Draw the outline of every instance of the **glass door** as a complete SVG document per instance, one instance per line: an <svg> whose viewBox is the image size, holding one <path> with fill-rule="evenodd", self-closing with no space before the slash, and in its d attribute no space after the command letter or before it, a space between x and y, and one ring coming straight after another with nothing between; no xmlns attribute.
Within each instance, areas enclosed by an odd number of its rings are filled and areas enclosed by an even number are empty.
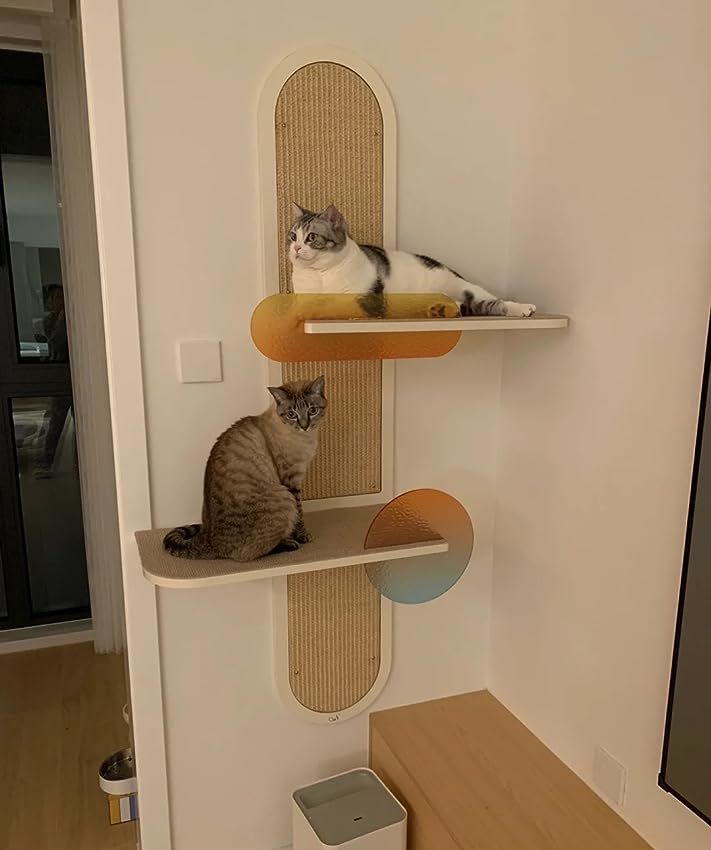
<svg viewBox="0 0 711 850"><path fill-rule="evenodd" d="M74 421L64 283L62 275L58 213L54 189L43 60L40 54L0 50L0 629L89 617L89 599Z"/></svg>

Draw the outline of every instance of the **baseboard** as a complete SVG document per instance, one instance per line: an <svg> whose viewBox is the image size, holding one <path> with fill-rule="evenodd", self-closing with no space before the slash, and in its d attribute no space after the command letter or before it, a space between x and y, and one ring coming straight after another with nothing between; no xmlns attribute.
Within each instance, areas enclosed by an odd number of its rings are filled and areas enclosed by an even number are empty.
<svg viewBox="0 0 711 850"><path fill-rule="evenodd" d="M93 641L92 620L86 619L76 621L6 630L0 633L0 655L16 652L20 652Z"/></svg>

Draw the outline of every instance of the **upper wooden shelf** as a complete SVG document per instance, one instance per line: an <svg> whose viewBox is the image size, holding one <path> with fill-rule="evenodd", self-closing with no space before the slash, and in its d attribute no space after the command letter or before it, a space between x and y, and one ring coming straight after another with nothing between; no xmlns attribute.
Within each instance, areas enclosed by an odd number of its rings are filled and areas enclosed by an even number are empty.
<svg viewBox="0 0 711 850"><path fill-rule="evenodd" d="M388 319L368 319L364 318L340 320L332 319L305 320L303 327L306 334L329 334L423 332L467 331L536 330L564 328L568 326L569 317L561 315L536 314L528 318L489 316L481 316L460 318Z"/></svg>
<svg viewBox="0 0 711 850"><path fill-rule="evenodd" d="M196 588L271 578L288 575L355 565L444 553L449 549L448 543L441 538L393 547L364 549L364 544L371 523L384 505L372 505L359 507L307 512L305 518L307 527L314 540L295 551L266 556L250 563L227 560L191 560L172 556L165 551L162 541L168 529L135 532L145 577L155 585L170 588Z"/></svg>

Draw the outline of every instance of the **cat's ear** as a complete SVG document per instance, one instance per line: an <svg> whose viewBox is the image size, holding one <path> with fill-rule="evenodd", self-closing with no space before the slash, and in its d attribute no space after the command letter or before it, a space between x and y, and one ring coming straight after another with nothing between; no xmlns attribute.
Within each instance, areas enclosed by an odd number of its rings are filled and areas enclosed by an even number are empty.
<svg viewBox="0 0 711 850"><path fill-rule="evenodd" d="M340 229L345 230L346 226L345 218L337 208L332 203L320 214L320 218L326 220L335 229Z"/></svg>
<svg viewBox="0 0 711 850"><path fill-rule="evenodd" d="M273 397L277 405L285 403L289 401L289 396L287 392L281 387L268 387L268 390Z"/></svg>
<svg viewBox="0 0 711 850"><path fill-rule="evenodd" d="M298 204L292 201L291 210L294 223L304 216L306 211Z"/></svg>
<svg viewBox="0 0 711 850"><path fill-rule="evenodd" d="M324 397L325 383L325 376L320 376L311 382L309 389L309 393L320 396Z"/></svg>

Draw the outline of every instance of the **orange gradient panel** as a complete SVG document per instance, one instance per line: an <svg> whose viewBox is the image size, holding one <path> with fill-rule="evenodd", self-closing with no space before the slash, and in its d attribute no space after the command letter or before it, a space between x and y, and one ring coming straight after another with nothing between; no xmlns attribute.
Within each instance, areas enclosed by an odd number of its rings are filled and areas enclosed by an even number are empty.
<svg viewBox="0 0 711 850"><path fill-rule="evenodd" d="M420 295L399 294L387 296L375 305L366 303L372 296L304 294L277 294L264 299L256 308L252 316L251 329L252 338L259 351L270 359L279 362L297 362L351 360L370 360L443 356L455 346L461 335L460 331L412 332L306 334L303 327L304 321L323 319L341 320L372 319L366 310L370 306L384 307L382 319L417 319L452 318L460 315L456 303L445 296L436 294Z"/></svg>
<svg viewBox="0 0 711 850"><path fill-rule="evenodd" d="M370 581L383 596L395 602L410 604L422 603L439 597L453 586L465 571L473 550L473 528L469 515L461 503L447 493L433 489L418 489L402 494L383 507L373 521L367 534L365 544L366 549L392 546L443 539L447 541L450 549L445 553L370 564L366 568Z"/></svg>

